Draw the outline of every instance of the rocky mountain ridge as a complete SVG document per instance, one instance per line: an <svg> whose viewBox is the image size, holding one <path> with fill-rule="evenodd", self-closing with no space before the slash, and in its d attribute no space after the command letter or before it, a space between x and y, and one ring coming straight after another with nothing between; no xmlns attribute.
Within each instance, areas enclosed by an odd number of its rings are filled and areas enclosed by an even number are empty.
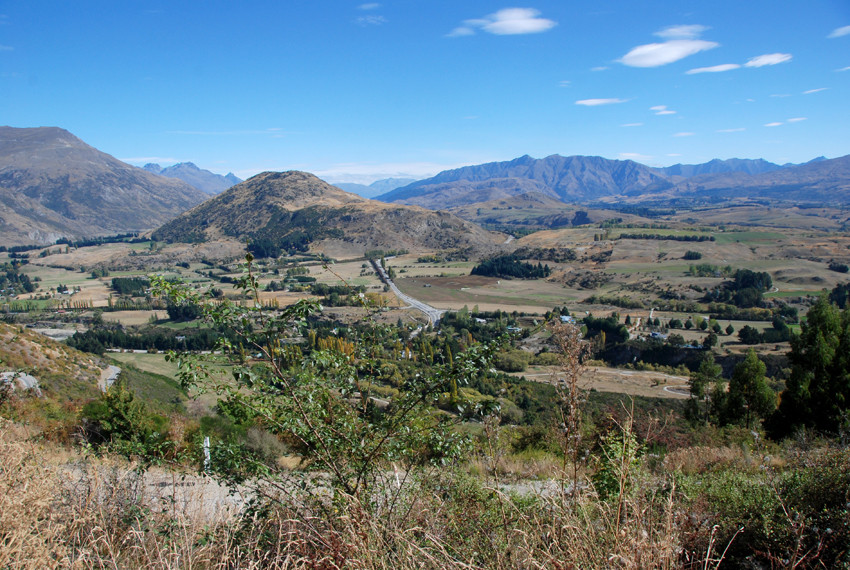
<svg viewBox="0 0 850 570"><path fill-rule="evenodd" d="M567 157L554 155L538 160L527 155L510 161L489 163L441 172L432 178L421 180L376 197L385 202L419 205L433 209L450 208L507 198L530 192L536 192L570 204L612 203L624 200L633 203L695 199L730 199L765 198L806 203L850 204L850 173L846 164L850 157L831 159L818 158L800 165L777 165L761 159L716 159L700 165L676 165L661 169L648 167L632 161L611 160L600 157L575 156Z"/></svg>
<svg viewBox="0 0 850 570"><path fill-rule="evenodd" d="M206 194L179 180L162 177L129 165L88 145L67 131L54 127L26 128L0 127L0 242L8 245L42 243L51 243L62 236L75 239L152 229L208 198Z"/></svg>
<svg viewBox="0 0 850 570"><path fill-rule="evenodd" d="M200 168L191 162L184 162L163 168L157 163L144 164L143 169L149 172L170 178L174 178L182 180L188 184L208 194L215 195L243 181L231 173L224 175L216 174L208 170Z"/></svg>

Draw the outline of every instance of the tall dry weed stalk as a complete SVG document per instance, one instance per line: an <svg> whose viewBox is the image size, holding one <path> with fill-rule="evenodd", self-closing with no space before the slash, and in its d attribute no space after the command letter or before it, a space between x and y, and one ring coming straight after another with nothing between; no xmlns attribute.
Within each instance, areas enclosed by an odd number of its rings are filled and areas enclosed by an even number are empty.
<svg viewBox="0 0 850 570"><path fill-rule="evenodd" d="M555 374L554 383L558 400L558 411L562 437L561 441L563 452L563 472L567 473L567 460L572 464L572 490L574 494L578 490L581 447L582 406L585 399L579 384L585 358L589 353L589 345L581 339L581 331L577 326L567 323L557 323L550 326L553 341L558 349L559 361L559 371Z"/></svg>

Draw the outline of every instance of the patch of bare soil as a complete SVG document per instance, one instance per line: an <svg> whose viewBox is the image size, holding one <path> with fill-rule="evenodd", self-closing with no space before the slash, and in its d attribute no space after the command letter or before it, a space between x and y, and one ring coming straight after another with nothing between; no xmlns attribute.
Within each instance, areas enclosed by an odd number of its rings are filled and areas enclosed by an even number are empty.
<svg viewBox="0 0 850 570"><path fill-rule="evenodd" d="M636 396L680 399L688 397L687 387L689 382L687 377L671 375L658 372L618 369L593 366L584 369L581 377L580 384L583 389L625 394ZM519 377L523 377L531 381L550 383L559 377L559 368L554 366L531 366L526 372L510 374Z"/></svg>

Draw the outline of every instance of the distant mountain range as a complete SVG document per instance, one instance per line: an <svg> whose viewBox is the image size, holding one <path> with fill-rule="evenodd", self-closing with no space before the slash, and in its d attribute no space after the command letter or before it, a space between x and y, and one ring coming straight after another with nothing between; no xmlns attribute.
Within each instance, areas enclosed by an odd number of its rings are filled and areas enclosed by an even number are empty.
<svg viewBox="0 0 850 570"><path fill-rule="evenodd" d="M143 165L144 170L166 177L179 179L208 194L215 195L243 181L231 173L223 176L198 167L193 162L183 162L164 168L154 162Z"/></svg>
<svg viewBox="0 0 850 570"><path fill-rule="evenodd" d="M771 172L784 167L761 159L739 159L735 158L726 160L714 159L706 163L693 165L677 164L667 167L656 169L655 170L667 177L680 176L688 178L699 175L708 174L715 174L735 172L740 172L750 174L759 174L767 172Z"/></svg>
<svg viewBox="0 0 850 570"><path fill-rule="evenodd" d="M553 220L579 226L593 221L607 209L628 205L665 205L675 208L737 200L800 205L850 205L850 156L833 159L819 158L801 165L778 165L759 159L713 160L704 164L651 168L639 163L588 156L550 156L539 160L529 156L446 171L426 180L385 179L366 187L371 193L390 188L375 201L346 192L304 172L263 173L222 191L216 190L239 180L232 175L218 176L187 162L164 169L155 164L136 169L90 146L63 129L53 127L31 128L0 127L0 242L4 245L51 243L60 237L83 238L157 228L157 239L184 241L208 240L225 237L279 242L293 247L332 242L348 252L375 249L467 249L481 251L494 247L494 237L480 227L444 211L450 209L468 219L487 224L517 223L530 216L545 225ZM205 192L183 181L190 180ZM207 192L221 192L211 199Z"/></svg>
<svg viewBox="0 0 850 570"><path fill-rule="evenodd" d="M843 205L850 204L850 154L840 158L816 160L799 165L786 166L779 169L757 174L749 174L742 172L733 172L699 175L678 182L659 192L661 198L696 198L713 200L728 199L768 199L775 203L783 202L796 204ZM645 201L650 197L645 193L632 195L633 200Z"/></svg>
<svg viewBox="0 0 850 570"><path fill-rule="evenodd" d="M226 238L249 239L253 242L281 245L285 249L298 248L336 241L336 248L360 254L372 249L444 250L451 249L466 249L479 253L494 249L500 239L476 225L446 212L438 212L416 207L389 204L366 199L333 186L308 173L296 171L261 173L194 208L156 230L153 235L157 240L191 242Z"/></svg>
<svg viewBox="0 0 850 570"><path fill-rule="evenodd" d="M378 196L378 200L403 204L414 204L433 209L450 208L511 197L530 192L537 192L569 204L609 203L627 200L631 203L693 198L712 199L767 198L783 201L826 204L850 204L850 156L829 160L822 157L801 165L778 165L759 159L754 160L742 159L716 160L697 165L676 165L665 168L651 168L632 161L611 160L599 157L553 155L542 159L535 159L527 155L511 161L490 163L446 171Z"/></svg>
<svg viewBox="0 0 850 570"><path fill-rule="evenodd" d="M535 159L526 155L511 161L490 163L445 171L431 178L415 182L377 197L381 201L420 205L429 208L442 208L495 199L534 191L557 198L565 202L583 202L642 189L654 183L667 182L666 178L643 165L632 161L609 160L599 157L553 155L542 159Z"/></svg>
<svg viewBox="0 0 850 570"><path fill-rule="evenodd" d="M409 178L388 178L375 181L371 184L367 185L355 183L336 183L334 185L348 192L354 193L366 198L372 198L391 191L395 189L412 183L417 180Z"/></svg>
<svg viewBox="0 0 850 570"><path fill-rule="evenodd" d="M52 243L60 237L81 238L152 229L208 198L207 194L179 180L162 177L124 163L88 145L67 131L53 127L29 128L0 127L0 243L7 245L42 243Z"/></svg>

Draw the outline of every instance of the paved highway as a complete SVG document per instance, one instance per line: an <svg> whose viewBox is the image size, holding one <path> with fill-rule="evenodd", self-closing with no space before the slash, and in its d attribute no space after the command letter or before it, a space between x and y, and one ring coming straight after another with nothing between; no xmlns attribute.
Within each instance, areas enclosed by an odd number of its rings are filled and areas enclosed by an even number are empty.
<svg viewBox="0 0 850 570"><path fill-rule="evenodd" d="M435 326L437 325L441 317L446 311L438 309L401 292L393 282L378 262L371 260L372 264L382 281L387 284L392 291L400 300L425 314L431 324Z"/></svg>

